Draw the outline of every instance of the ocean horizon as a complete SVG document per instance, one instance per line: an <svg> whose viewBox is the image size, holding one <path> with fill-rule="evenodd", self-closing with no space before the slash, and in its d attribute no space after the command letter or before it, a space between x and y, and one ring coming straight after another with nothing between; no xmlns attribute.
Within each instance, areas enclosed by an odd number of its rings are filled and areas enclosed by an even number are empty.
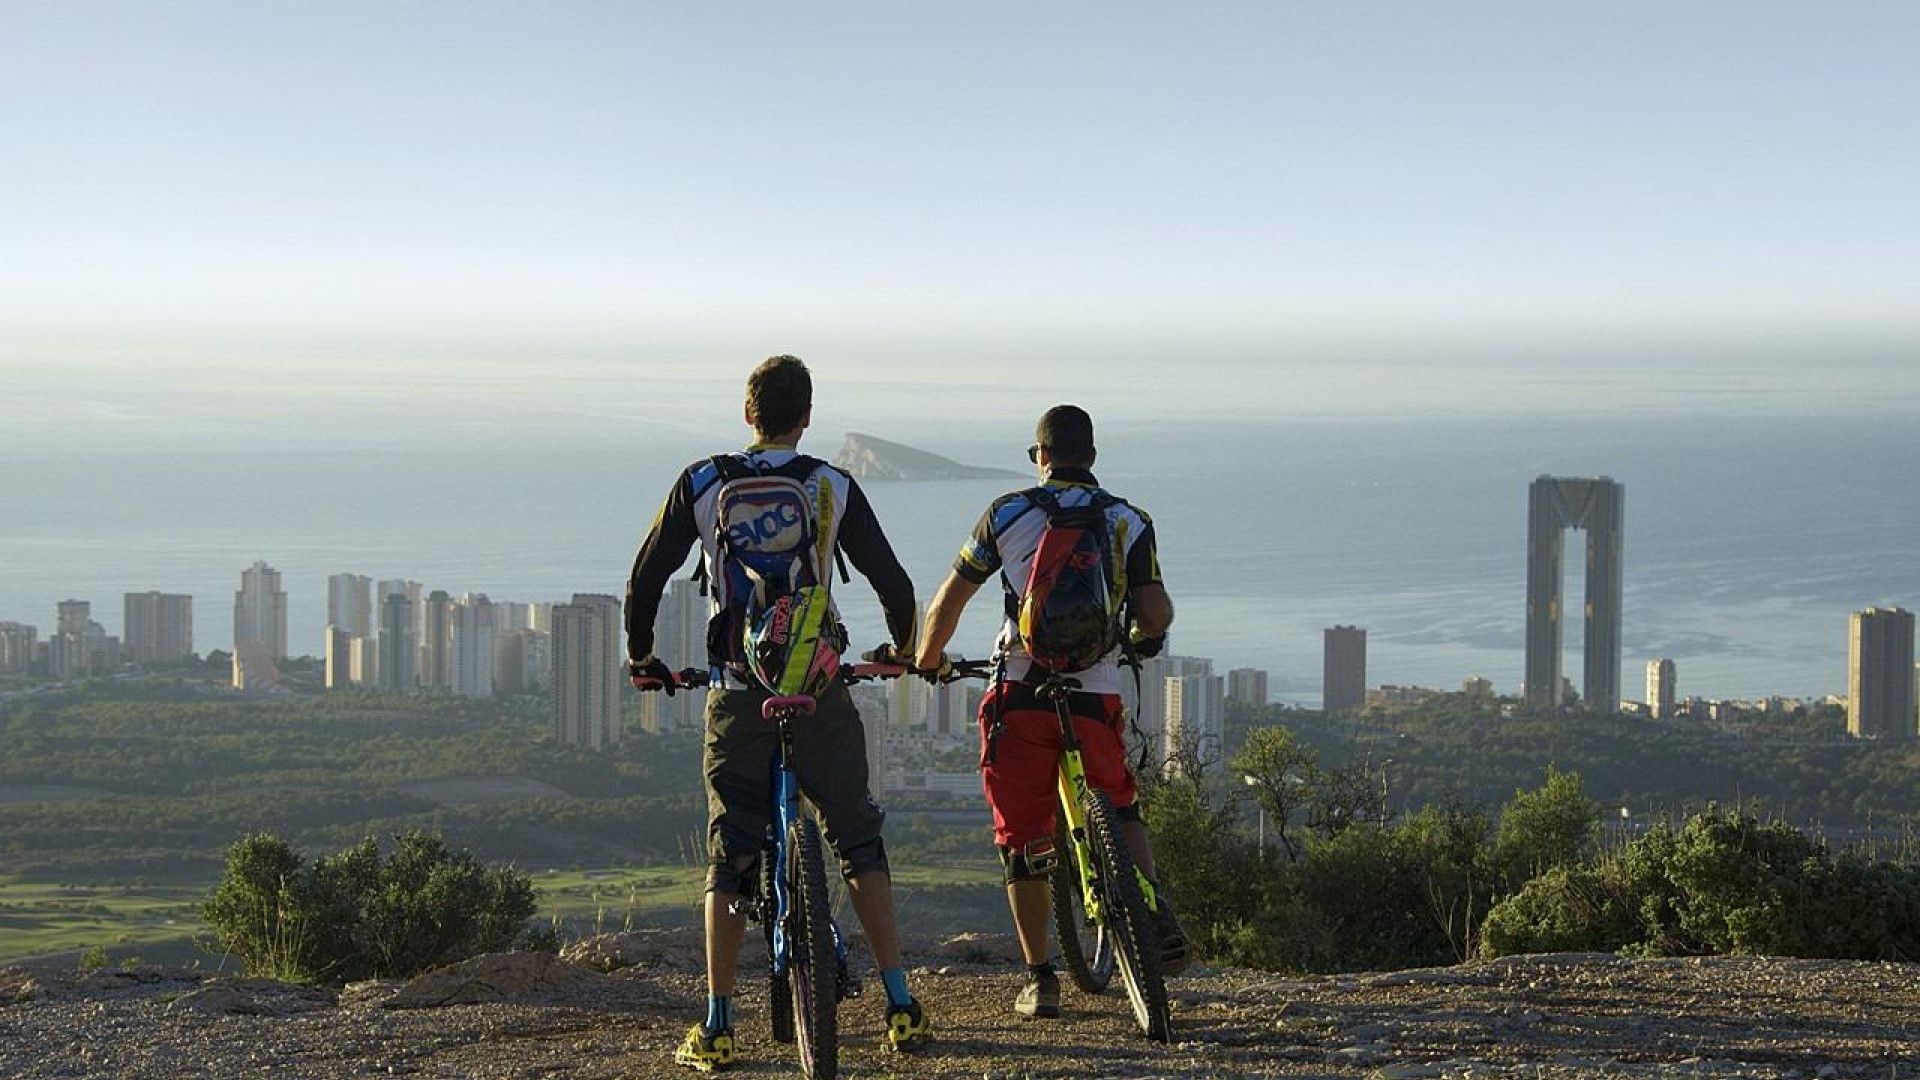
<svg viewBox="0 0 1920 1080"><path fill-rule="evenodd" d="M1609 417L1494 417L1103 425L1100 480L1154 516L1166 578L1178 612L1171 648L1231 667L1267 668L1275 701L1319 703L1321 629L1343 623L1369 630L1368 683L1456 688L1471 675L1518 693L1523 653L1527 484L1537 475L1608 476L1626 485L1623 699L1642 698L1647 660L1675 659L1681 695L1745 697L1844 694L1848 612L1874 604L1920 605L1920 494L1912 483L1911 425L1904 419ZM262 558L284 575L292 652L320 652L329 573L353 572L518 602L563 600L575 592L621 593L635 548L678 469L698 457L743 444L744 429L666 427L531 444L515 439L385 450L16 454L0 531L0 618L49 628L59 599L88 599L108 633L121 631L123 593L153 589L194 595L196 650L230 647L232 595L246 566ZM931 595L978 514L1009 482L952 481L863 484L924 600ZM973 464L1021 467L1025 441L960 425L872 422L859 430ZM859 576L835 589L857 649L879 641L882 620ZM1001 607L990 588L972 602L953 651L984 656ZM1583 589L1580 533L1568 537L1566 603L1576 613ZM1569 617L1564 670L1578 683L1581 623ZM814 429L802 449L831 458L843 432Z"/></svg>

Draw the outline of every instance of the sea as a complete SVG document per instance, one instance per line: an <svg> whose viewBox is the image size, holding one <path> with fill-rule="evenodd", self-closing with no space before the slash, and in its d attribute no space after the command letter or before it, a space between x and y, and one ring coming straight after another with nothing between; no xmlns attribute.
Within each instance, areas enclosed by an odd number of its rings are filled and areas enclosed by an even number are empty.
<svg viewBox="0 0 1920 1080"><path fill-rule="evenodd" d="M1913 422L1906 417L1820 418L1520 415L1153 420L1103 424L1097 472L1103 484L1152 514L1176 615L1172 651L1268 671L1274 700L1318 704L1323 629L1340 623L1368 630L1368 683L1454 688L1474 675L1516 694L1522 677L1528 484L1538 475L1607 476L1626 485L1623 697L1641 698L1646 661L1674 659L1680 694L1719 698L1844 694L1849 612L1871 605L1920 606L1920 498ZM232 598L245 568L262 559L283 573L294 652L320 652L329 573L351 572L516 601L564 600L576 592L621 593L636 547L677 472L692 459L743 443L736 404L710 421L517 432L510 419L385 449L362 437L332 449L314 437L142 450L36 446L9 450L0 495L0 618L50 628L57 601L87 598L108 633L121 631L123 593L153 589L194 595L196 648L230 647ZM1019 480L868 483L864 487L923 597L931 595L984 506ZM859 430L967 462L1024 470L1030 421L917 420L906 412L859 419ZM883 625L871 593L858 578L836 590L856 645L878 643ZM968 611L953 651L984 656L999 618L999 597L983 589ZM1577 614L1583 587L1581 535L1568 536L1566 605ZM810 429L802 449L831 457L850 422ZM1565 670L1578 684L1582 629L1577 615L1567 623Z"/></svg>

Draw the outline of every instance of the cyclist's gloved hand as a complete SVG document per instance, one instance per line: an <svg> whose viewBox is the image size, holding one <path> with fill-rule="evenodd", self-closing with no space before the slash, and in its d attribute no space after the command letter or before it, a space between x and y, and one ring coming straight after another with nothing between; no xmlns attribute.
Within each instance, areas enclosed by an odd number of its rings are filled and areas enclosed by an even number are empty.
<svg viewBox="0 0 1920 1080"><path fill-rule="evenodd" d="M910 669L930 683L937 684L952 681L954 666L952 659L943 652L930 664L923 665L915 662Z"/></svg>
<svg viewBox="0 0 1920 1080"><path fill-rule="evenodd" d="M1164 650L1166 643L1165 633L1150 637L1143 634L1137 622L1129 627L1128 639L1131 652L1135 656L1142 659L1154 658Z"/></svg>
<svg viewBox="0 0 1920 1080"><path fill-rule="evenodd" d="M631 683L634 687L642 690L663 689L670 698L675 691L674 675L664 662L654 656L650 655L640 660L630 660L628 665Z"/></svg>
<svg viewBox="0 0 1920 1080"><path fill-rule="evenodd" d="M902 654L892 643L886 643L862 653L862 660L869 663L889 666L912 667L912 657Z"/></svg>

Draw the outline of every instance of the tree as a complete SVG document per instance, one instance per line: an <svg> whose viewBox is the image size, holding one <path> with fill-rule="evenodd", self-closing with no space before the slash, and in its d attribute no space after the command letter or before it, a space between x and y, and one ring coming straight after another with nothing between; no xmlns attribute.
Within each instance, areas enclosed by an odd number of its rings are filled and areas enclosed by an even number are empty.
<svg viewBox="0 0 1920 1080"><path fill-rule="evenodd" d="M1300 847L1288 828L1296 814L1308 805L1318 772L1318 752L1299 743L1291 729L1279 725L1251 729L1244 747L1228 763L1233 773L1246 779L1258 804L1262 806L1288 862L1299 859Z"/></svg>
<svg viewBox="0 0 1920 1080"><path fill-rule="evenodd" d="M1549 764L1544 785L1533 791L1518 791L1503 810L1495 839L1496 861L1506 875L1509 888L1515 888L1553 868L1577 866L1585 862L1597 847L1601 826L1598 805L1586 796L1578 773L1561 772Z"/></svg>

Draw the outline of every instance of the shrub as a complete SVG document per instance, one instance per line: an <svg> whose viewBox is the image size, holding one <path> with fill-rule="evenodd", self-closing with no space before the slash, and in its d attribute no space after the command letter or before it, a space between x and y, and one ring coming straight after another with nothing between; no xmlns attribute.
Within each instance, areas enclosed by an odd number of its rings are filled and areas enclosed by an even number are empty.
<svg viewBox="0 0 1920 1080"><path fill-rule="evenodd" d="M1544 785L1533 791L1518 791L1502 810L1495 840L1495 857L1511 888L1515 888L1551 869L1584 864L1596 848L1601 828L1598 806L1584 792L1581 780L1577 773L1561 772L1549 765Z"/></svg>
<svg viewBox="0 0 1920 1080"><path fill-rule="evenodd" d="M481 953L509 949L533 913L536 901L529 876L512 868L482 865L466 851L454 852L439 838L415 831L396 838L393 852L384 859L372 838L310 865L280 837L264 834L247 837L230 847L224 876L201 910L220 948L240 958L250 973L306 982L340 983L372 977L404 977Z"/></svg>
<svg viewBox="0 0 1920 1080"><path fill-rule="evenodd" d="M1762 822L1749 813L1712 808L1687 820L1678 831L1665 824L1589 868L1559 867L1536 879L1488 914L1482 941L1485 956L1544 950L1603 949L1642 955L1754 954L1828 958L1909 960L1920 956L1920 869L1869 860L1849 851L1835 855L1784 822Z"/></svg>

